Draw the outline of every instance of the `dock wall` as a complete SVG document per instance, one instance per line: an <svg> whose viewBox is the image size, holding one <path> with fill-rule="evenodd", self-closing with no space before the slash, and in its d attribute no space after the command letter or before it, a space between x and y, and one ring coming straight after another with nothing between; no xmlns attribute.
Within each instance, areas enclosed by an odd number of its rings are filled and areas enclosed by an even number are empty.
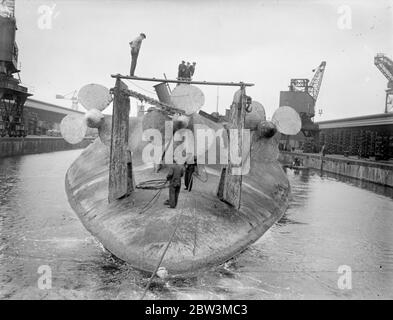
<svg viewBox="0 0 393 320"><path fill-rule="evenodd" d="M282 151L279 160L283 163L292 163L294 156L303 159L303 166L337 174L383 185L393 187L393 165L384 163L346 158L344 157L329 156L322 157L318 154L299 153Z"/></svg>
<svg viewBox="0 0 393 320"><path fill-rule="evenodd" d="M0 138L0 158L14 156L30 154L34 154L51 152L84 148L88 146L93 140L93 138L86 138L81 142L77 144L73 145L68 143L61 137L42 137L36 136L38 137L12 138Z"/></svg>

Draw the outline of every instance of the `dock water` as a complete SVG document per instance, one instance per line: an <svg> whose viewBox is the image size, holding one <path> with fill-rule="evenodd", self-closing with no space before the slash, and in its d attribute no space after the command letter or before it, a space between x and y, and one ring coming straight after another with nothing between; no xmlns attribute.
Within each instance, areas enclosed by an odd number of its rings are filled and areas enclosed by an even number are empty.
<svg viewBox="0 0 393 320"><path fill-rule="evenodd" d="M152 299L330 299L393 299L393 293L393 200L392 188L326 173L321 176L317 170L296 171L288 169L287 174L291 184L292 193L289 208L283 218L255 243L227 264L213 268L196 277L154 286L148 293L147 298ZM64 188L64 174L71 164L80 154L80 149L60 152L4 158L0 160L0 287L0 299L139 299L148 279L144 274L115 259L85 229L68 204ZM37 273L38 268L45 265L50 267L52 272L52 290L39 290L37 283L41 274ZM344 264L352 269L352 290L343 290L338 287L339 269ZM184 198L184 189L180 194L180 200ZM196 187L202 182L195 181Z"/></svg>

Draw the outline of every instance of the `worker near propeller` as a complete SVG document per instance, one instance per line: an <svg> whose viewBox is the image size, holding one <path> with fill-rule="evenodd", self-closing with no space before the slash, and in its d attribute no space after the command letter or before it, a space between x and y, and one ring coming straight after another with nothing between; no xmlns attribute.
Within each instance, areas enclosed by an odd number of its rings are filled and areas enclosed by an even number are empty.
<svg viewBox="0 0 393 320"><path fill-rule="evenodd" d="M181 187L181 178L183 177L184 173L184 167L176 162L176 160L174 160L174 164L171 166L167 175L167 182L168 180L170 184L169 187L169 200L168 200L163 203L170 206L170 208L175 208L177 205L179 195Z"/></svg>
<svg viewBox="0 0 393 320"><path fill-rule="evenodd" d="M134 74L136 66L140 48L143 40L146 39L146 35L143 33L142 32L139 36L129 43L131 48L131 59L130 76L134 76Z"/></svg>

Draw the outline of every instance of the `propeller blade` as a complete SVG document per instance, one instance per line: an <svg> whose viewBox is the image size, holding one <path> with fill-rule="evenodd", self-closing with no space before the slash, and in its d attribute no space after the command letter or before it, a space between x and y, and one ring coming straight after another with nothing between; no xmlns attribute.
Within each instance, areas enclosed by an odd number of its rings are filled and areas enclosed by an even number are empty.
<svg viewBox="0 0 393 320"><path fill-rule="evenodd" d="M78 100L86 110L95 109L102 111L113 101L112 96L107 88L101 85L97 84L88 84L81 88L78 93Z"/></svg>
<svg viewBox="0 0 393 320"><path fill-rule="evenodd" d="M184 84L180 84L172 91L171 98L172 102L176 108L184 110L186 115L190 115L199 111L205 102L205 98L203 92L198 88L192 85Z"/></svg>
<svg viewBox="0 0 393 320"><path fill-rule="evenodd" d="M63 137L68 143L72 144L76 144L80 142L84 139L87 130L87 126L85 118L83 115L78 115L70 114L63 118L60 124L60 131Z"/></svg>
<svg viewBox="0 0 393 320"><path fill-rule="evenodd" d="M101 124L102 126L104 122L104 114L100 111L96 109L91 109L87 111L85 115L86 121L87 126L91 128L100 128Z"/></svg>
<svg viewBox="0 0 393 320"><path fill-rule="evenodd" d="M301 127L301 120L299 114L292 108L287 106L283 106L278 108L273 115L272 121L276 126L278 131L283 134L288 135L296 135L300 131Z"/></svg>
<svg viewBox="0 0 393 320"><path fill-rule="evenodd" d="M253 101L250 106L252 112L246 113L245 120L245 127L252 130L257 128L259 124L260 123L266 120L266 117L265 110L262 104L256 101Z"/></svg>

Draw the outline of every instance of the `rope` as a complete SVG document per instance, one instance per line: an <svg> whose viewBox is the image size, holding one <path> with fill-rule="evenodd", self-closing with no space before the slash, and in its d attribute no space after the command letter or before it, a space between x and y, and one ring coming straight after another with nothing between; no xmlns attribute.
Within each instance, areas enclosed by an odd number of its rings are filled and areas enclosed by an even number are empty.
<svg viewBox="0 0 393 320"><path fill-rule="evenodd" d="M159 190L154 195L141 209L138 213L138 214L142 214L149 210L160 197L162 190L163 189L168 187L167 185L168 181L165 179L152 179L154 180L149 180L142 182L137 185L136 186L137 189L154 190ZM205 167L203 167L204 175L207 178L202 178L202 177L199 173L193 172L193 173L190 180L188 190L188 192L190 188L193 181L194 176L200 181L205 184L208 180L208 176Z"/></svg>
<svg viewBox="0 0 393 320"><path fill-rule="evenodd" d="M158 190L152 198L152 199L147 202L138 213L139 214L145 213L148 209L149 210L160 197L162 190L167 187L167 182L169 182L165 179L154 179L152 180L148 180L140 183L135 187L138 189L154 190Z"/></svg>
<svg viewBox="0 0 393 320"><path fill-rule="evenodd" d="M141 189L156 190L166 188L167 180L165 179L152 179L154 180L149 180L142 182L137 185L136 186L137 189Z"/></svg>
<svg viewBox="0 0 393 320"><path fill-rule="evenodd" d="M136 186L136 188L143 189L150 189L152 190L159 189L159 190L142 210L143 211L139 213L145 212L144 208L154 201L160 197L156 195L159 195L165 187L167 183L167 181L163 179L158 179L154 180L149 180L141 183ZM143 300L149 288L151 283L157 272L162 262L169 247L180 224L181 217L183 213L183 208L176 222L176 225L166 246L165 249L148 282L140 299ZM205 167L203 167L206 176L206 180L201 178L199 174L193 173L189 185L189 189L195 175L198 179L203 182L208 182L208 176ZM195 214L195 207L194 212Z"/></svg>
<svg viewBox="0 0 393 320"><path fill-rule="evenodd" d="M170 245L172 241L180 223L180 219L183 212L183 210L182 210L177 220L176 225L167 244L163 253L161 256L159 261L153 273L148 282L140 299L141 301L145 297L146 293L149 288L151 283L159 268Z"/></svg>
<svg viewBox="0 0 393 320"><path fill-rule="evenodd" d="M154 94L155 96L156 92L153 92L144 88L140 86L128 79L125 80L127 81L140 89L145 90L143 91L147 92L151 94Z"/></svg>
<svg viewBox="0 0 393 320"><path fill-rule="evenodd" d="M142 214L149 210L154 204L159 197L160 197L162 190L161 188L152 198L152 199L148 201L146 205L138 212L138 214Z"/></svg>

